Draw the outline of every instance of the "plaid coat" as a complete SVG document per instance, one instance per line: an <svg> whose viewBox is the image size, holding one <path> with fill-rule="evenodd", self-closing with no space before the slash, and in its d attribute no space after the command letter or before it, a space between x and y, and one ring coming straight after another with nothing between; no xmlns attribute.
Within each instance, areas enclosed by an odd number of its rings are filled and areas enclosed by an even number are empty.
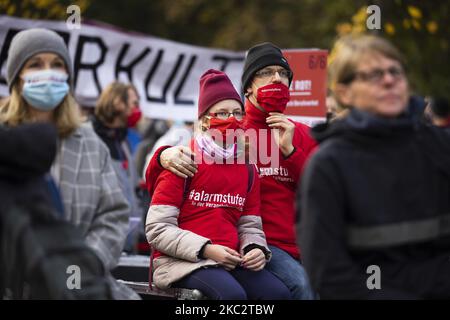
<svg viewBox="0 0 450 320"><path fill-rule="evenodd" d="M129 206L121 190L115 173L111 164L111 159L107 148L89 125L83 124L72 135L61 141L60 153L57 159L59 170L59 186L64 206L66 219L80 228L84 235L87 243L97 254L102 261L106 270L112 270L117 264L123 248L128 228ZM136 294L126 287L116 282L109 276L114 298L124 299L129 298L137 298Z"/></svg>

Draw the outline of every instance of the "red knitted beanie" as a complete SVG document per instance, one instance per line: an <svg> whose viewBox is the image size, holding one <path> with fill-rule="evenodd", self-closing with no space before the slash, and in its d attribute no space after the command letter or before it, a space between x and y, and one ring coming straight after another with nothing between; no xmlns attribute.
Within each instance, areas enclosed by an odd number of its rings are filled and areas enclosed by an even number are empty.
<svg viewBox="0 0 450 320"><path fill-rule="evenodd" d="M238 101L243 109L242 101L239 95L235 89L232 83L226 74L220 71L212 69L210 69L201 76L200 81L199 97L198 108L198 118L201 118L208 109L218 102L224 100L228 99L232 99Z"/></svg>

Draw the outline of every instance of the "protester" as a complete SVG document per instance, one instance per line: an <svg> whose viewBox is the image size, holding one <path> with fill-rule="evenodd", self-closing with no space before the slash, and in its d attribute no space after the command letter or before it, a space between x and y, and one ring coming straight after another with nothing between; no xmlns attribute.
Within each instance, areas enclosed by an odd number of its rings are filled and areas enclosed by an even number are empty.
<svg viewBox="0 0 450 320"><path fill-rule="evenodd" d="M59 138L57 148L57 154L51 169L51 174L60 190L64 206L64 218L78 227L85 237L85 241L96 253L103 263L106 270L112 270L116 265L122 250L128 225L129 206L120 189L117 178L113 170L108 150L90 127L81 123L78 107L73 97L73 69L67 48L62 38L53 31L42 29L30 29L17 33L12 40L8 54L7 67L7 81L11 95L4 105L0 108L0 122L12 128L24 123L35 122L49 122L56 126ZM115 299L139 298L133 291L118 283L109 275L109 284L114 291L113 295ZM36 136L36 140L41 138Z"/></svg>
<svg viewBox="0 0 450 320"><path fill-rule="evenodd" d="M138 175L127 139L128 127L134 127L141 117L141 113L137 105L137 100L135 91L131 85L118 82L113 82L103 90L96 104L95 111L95 115L92 120L94 130L107 146L111 155L113 168L119 180L120 186L129 203L131 208L130 219L130 225L124 251L131 252L135 252L138 239L139 232L143 227L144 212L138 201L136 194L136 189L138 186Z"/></svg>
<svg viewBox="0 0 450 320"><path fill-rule="evenodd" d="M295 227L296 216L295 209L295 193L302 169L307 158L316 145L315 141L309 136L309 128L302 124L288 119L284 114L289 98L289 86L293 77L292 71L287 61L279 48L270 43L263 43L250 48L247 54L242 79L242 84L246 99L245 107L246 115L244 122L245 129L256 131L257 140L253 145L258 148L257 164L261 181L261 215L264 229L269 247L272 252L272 258L266 267L289 287L294 299L313 299L314 295L306 273L300 262L300 252L297 246ZM189 150L182 147L175 147L164 150L165 146L156 152L147 170L147 185L151 194L156 184L156 179L163 167L182 177L190 176L196 172L195 166L192 162ZM264 162L262 155L264 149L269 151L269 162ZM278 148L271 149L272 141L277 144ZM274 134L274 129L278 129L279 136Z"/></svg>
<svg viewBox="0 0 450 320"><path fill-rule="evenodd" d="M350 111L345 117L314 128L313 135L320 143L318 150L311 158L305 170L302 181L301 240L303 259L314 289L325 299L450 299L450 239L448 231L448 215L450 208L450 144L443 131L422 123L423 103L416 99L411 99L404 61L398 50L386 40L377 36L363 35L346 38L330 68L334 94L338 103Z"/></svg>
<svg viewBox="0 0 450 320"><path fill-rule="evenodd" d="M2 142L0 150L0 297L7 300L16 299L56 299L85 300L112 299L104 266L92 249L88 247L78 229L71 223L60 218L63 213L59 192L48 173L56 154L57 130L51 123L29 123L13 127L0 126L0 141ZM77 266L83 271L76 291L68 285L68 275L67 271L69 266Z"/></svg>
<svg viewBox="0 0 450 320"><path fill-rule="evenodd" d="M197 174L192 178L183 179L168 171L161 172L147 217L146 230L148 240L152 247L156 249L154 264L154 278L156 286L164 288L171 286L198 289L211 299L290 299L290 291L278 278L263 268L271 256L262 228L260 214L259 183L254 166L237 162L239 141L227 142L227 137L240 127L244 111L240 98L226 74L215 70L209 70L201 77L198 109L199 129L190 146L194 154L201 159ZM217 134L215 140L210 130L215 130Z"/></svg>
<svg viewBox="0 0 450 320"><path fill-rule="evenodd" d="M138 92L136 88L133 84L129 84L127 95L128 97L127 101L127 105L130 110L130 114L128 118L127 127L128 125L127 136L127 142L129 146L132 155L134 155L137 147L142 140L142 134L139 128L139 124L143 118L142 113L140 109L140 98Z"/></svg>
<svg viewBox="0 0 450 320"><path fill-rule="evenodd" d="M55 209L59 205L59 201L54 199L59 198L59 194L53 194L53 188L47 182L45 177L49 170L54 158L56 151L56 139L57 137L55 128L49 124L35 123L37 124L28 124L10 128L0 125L0 141L2 141L2 146L0 149L0 180L6 185L2 185L1 202L1 213L12 202L13 196L19 199L16 202L26 206L31 206L34 204L29 201L33 198L32 194L37 195L36 198L41 198ZM35 136L40 135L40 139L36 141ZM11 188L18 192L15 196L16 191L11 194ZM27 202L22 200L27 198Z"/></svg>

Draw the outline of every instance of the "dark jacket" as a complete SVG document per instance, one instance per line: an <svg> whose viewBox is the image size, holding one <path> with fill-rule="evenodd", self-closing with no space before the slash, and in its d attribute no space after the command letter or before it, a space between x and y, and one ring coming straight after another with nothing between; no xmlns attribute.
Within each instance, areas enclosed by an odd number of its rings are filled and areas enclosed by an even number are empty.
<svg viewBox="0 0 450 320"><path fill-rule="evenodd" d="M107 280L103 264L92 249L87 246L80 230L68 222L56 217L52 194L48 179L43 178L49 171L56 153L57 130L52 124L37 123L8 128L0 126L0 298L12 299L111 299L112 290ZM69 286L69 267L77 266L83 273L80 279L80 290L71 290ZM53 191L58 192L55 185Z"/></svg>
<svg viewBox="0 0 450 320"><path fill-rule="evenodd" d="M302 203L301 214L301 244L303 251L303 260L314 287L323 299L337 299L360 298L365 299L450 298L450 137L441 130L424 125L421 121L422 106L412 99L406 113L395 119L384 119L353 109L348 116L329 125L321 125L313 129L313 135L320 143L319 149L310 160L304 173L301 191ZM381 289L368 289L367 282L373 283L371 264L380 267Z"/></svg>
<svg viewBox="0 0 450 320"><path fill-rule="evenodd" d="M32 205L31 199L46 199L42 201L50 201L47 186L43 176L48 172L56 154L56 143L57 135L56 130L52 125L46 124L27 124L12 128L0 126L0 210L6 210L13 202L20 203L24 205Z"/></svg>
<svg viewBox="0 0 450 320"><path fill-rule="evenodd" d="M43 174L48 171L54 159L56 151L56 130L53 125L45 124L27 124L12 128L0 125L0 176L2 180L21 181Z"/></svg>

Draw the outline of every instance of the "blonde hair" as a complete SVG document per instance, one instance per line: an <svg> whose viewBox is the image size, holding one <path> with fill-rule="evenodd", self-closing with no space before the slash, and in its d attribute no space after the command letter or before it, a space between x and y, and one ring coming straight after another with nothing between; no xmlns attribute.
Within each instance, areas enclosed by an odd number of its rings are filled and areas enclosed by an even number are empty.
<svg viewBox="0 0 450 320"><path fill-rule="evenodd" d="M116 102L121 101L127 105L128 101L128 90L131 89L136 90L132 85L119 82L115 81L108 85L102 92L100 96L97 101L95 108L95 115L101 122L106 123L111 123L117 115L117 111L115 110Z"/></svg>
<svg viewBox="0 0 450 320"><path fill-rule="evenodd" d="M21 96L19 87L21 86L20 81L17 81L12 88L11 96L5 99L5 100L0 107L0 122L10 126L17 126L24 123L33 122L34 120L30 111L30 107L23 97ZM60 104L53 110L53 122L57 129L59 137L64 138L68 137L71 134L81 125L82 121L81 113L79 107L70 91Z"/></svg>
<svg viewBox="0 0 450 320"><path fill-rule="evenodd" d="M349 35L341 38L336 41L331 54L333 58L329 66L329 86L333 93L334 93L337 84L348 84L353 78L357 68L363 56L373 54L379 54L400 63L404 70L406 69L405 61L398 49L385 39L378 36L370 35ZM335 95L336 102L338 103L338 112L348 108Z"/></svg>

